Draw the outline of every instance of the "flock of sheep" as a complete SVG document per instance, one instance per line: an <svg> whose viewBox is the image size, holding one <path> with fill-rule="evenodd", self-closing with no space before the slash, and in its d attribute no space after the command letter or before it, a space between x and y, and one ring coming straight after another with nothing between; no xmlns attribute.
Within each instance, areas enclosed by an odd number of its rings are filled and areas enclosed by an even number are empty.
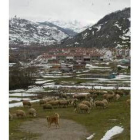
<svg viewBox="0 0 140 140"><path fill-rule="evenodd" d="M43 110L48 109L61 108L71 106L73 107L75 112L80 113L90 113L90 112L93 107L98 108L98 107L103 108L107 108L109 104L109 102L111 102L115 100L117 101L123 96L127 94L123 91L121 90L109 91L111 90L106 91L98 90L90 90L89 93L91 94L78 94L70 95L64 94L64 93L59 96L61 97L44 97L42 100L41 98L39 102L40 108L41 106ZM24 112L26 111L20 110L16 110L15 114L13 114L9 113L9 119L11 120L14 118L26 117L27 115L27 114L33 117L36 117L37 113L36 109L32 108L32 105L30 101L24 100L23 103L23 107L30 107L27 113ZM127 101L126 99L126 104L130 106L130 99L128 99ZM100 98L100 99L98 98L99 96Z"/></svg>

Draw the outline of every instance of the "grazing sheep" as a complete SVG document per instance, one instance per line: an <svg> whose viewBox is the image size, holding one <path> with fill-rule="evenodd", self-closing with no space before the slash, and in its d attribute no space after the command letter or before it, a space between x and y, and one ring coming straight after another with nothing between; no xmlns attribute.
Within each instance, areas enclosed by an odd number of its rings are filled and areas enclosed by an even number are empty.
<svg viewBox="0 0 140 140"><path fill-rule="evenodd" d="M73 102L72 100L71 104L75 109L77 106L78 99L77 101L77 99L73 99Z"/></svg>
<svg viewBox="0 0 140 140"><path fill-rule="evenodd" d="M68 107L69 103L70 103L69 100L60 100L59 102L59 106Z"/></svg>
<svg viewBox="0 0 140 140"><path fill-rule="evenodd" d="M31 106L31 105L30 101L26 100L24 100L23 103L24 108L26 106L32 107Z"/></svg>
<svg viewBox="0 0 140 140"><path fill-rule="evenodd" d="M28 112L29 114L30 115L34 117L36 117L36 110L34 108L30 108Z"/></svg>
<svg viewBox="0 0 140 140"><path fill-rule="evenodd" d="M128 106L130 106L131 100L129 99L128 98L126 102Z"/></svg>
<svg viewBox="0 0 140 140"><path fill-rule="evenodd" d="M83 101L80 103L87 105L90 109L91 107L91 103L88 101Z"/></svg>
<svg viewBox="0 0 140 140"><path fill-rule="evenodd" d="M77 95L74 95L73 97L81 101L82 100L86 99L87 97L87 95L81 94Z"/></svg>
<svg viewBox="0 0 140 140"><path fill-rule="evenodd" d="M114 93L121 95L119 96L123 96L125 93L121 90L116 90L116 92Z"/></svg>
<svg viewBox="0 0 140 140"><path fill-rule="evenodd" d="M59 104L59 100L53 100L45 103L50 104L53 106L58 106Z"/></svg>
<svg viewBox="0 0 140 140"><path fill-rule="evenodd" d="M95 107L99 107L97 106L105 108L106 107L106 103L103 101L95 101L94 104Z"/></svg>
<svg viewBox="0 0 140 140"><path fill-rule="evenodd" d="M89 101L91 105L92 107L93 105L93 103L94 101L92 97L90 97L90 101Z"/></svg>
<svg viewBox="0 0 140 140"><path fill-rule="evenodd" d="M101 100L104 102L107 107L108 105L108 101L105 99Z"/></svg>
<svg viewBox="0 0 140 140"><path fill-rule="evenodd" d="M40 105L45 104L47 102L45 100L41 99L39 102Z"/></svg>
<svg viewBox="0 0 140 140"><path fill-rule="evenodd" d="M53 109L52 105L50 104L45 104L44 106L43 104L43 109Z"/></svg>
<svg viewBox="0 0 140 140"><path fill-rule="evenodd" d="M113 91L113 94L107 94L105 99L107 99L109 101L113 100L113 99L115 95Z"/></svg>
<svg viewBox="0 0 140 140"><path fill-rule="evenodd" d="M16 116L19 117L26 117L26 113L22 110L17 110L16 112Z"/></svg>
<svg viewBox="0 0 140 140"><path fill-rule="evenodd" d="M104 95L103 93L103 98L106 99L108 94L106 92Z"/></svg>
<svg viewBox="0 0 140 140"><path fill-rule="evenodd" d="M118 101L120 99L120 95L118 94L116 94L115 99L116 97L116 101Z"/></svg>
<svg viewBox="0 0 140 140"><path fill-rule="evenodd" d="M86 105L81 103L79 104L78 104L77 108L74 110L80 113L83 111L87 113L90 113L90 108Z"/></svg>

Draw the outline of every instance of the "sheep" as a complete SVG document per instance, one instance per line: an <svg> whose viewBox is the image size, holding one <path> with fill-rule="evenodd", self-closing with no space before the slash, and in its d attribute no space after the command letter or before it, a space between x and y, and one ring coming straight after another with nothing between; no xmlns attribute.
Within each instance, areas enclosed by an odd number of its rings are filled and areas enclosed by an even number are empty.
<svg viewBox="0 0 140 140"><path fill-rule="evenodd" d="M69 107L68 106L70 102L69 100L60 100L59 102L59 106L63 105L61 106L65 107Z"/></svg>
<svg viewBox="0 0 140 140"><path fill-rule="evenodd" d="M114 97L115 95L113 91L113 94L107 94L105 99L108 99L106 100L111 101Z"/></svg>
<svg viewBox="0 0 140 140"><path fill-rule="evenodd" d="M41 99L39 102L40 105L45 104L47 102L45 100Z"/></svg>
<svg viewBox="0 0 140 140"><path fill-rule="evenodd" d="M106 103L103 101L98 101L98 100L94 102L94 106L97 107L99 106L105 108L106 107Z"/></svg>
<svg viewBox="0 0 140 140"><path fill-rule="evenodd" d="M116 92L114 93L121 95L119 96L123 96L125 93L121 90L116 90Z"/></svg>
<svg viewBox="0 0 140 140"><path fill-rule="evenodd" d="M71 104L74 108L78 106L77 105L78 100L77 99L73 99L71 103Z"/></svg>
<svg viewBox="0 0 140 140"><path fill-rule="evenodd" d="M108 94L106 92L104 95L103 93L103 97L105 100Z"/></svg>
<svg viewBox="0 0 140 140"><path fill-rule="evenodd" d="M131 101L132 100L128 99L127 98L126 103L129 107L131 102Z"/></svg>
<svg viewBox="0 0 140 140"><path fill-rule="evenodd" d="M87 95L81 94L77 95L74 95L73 97L79 100L83 100L87 98Z"/></svg>
<svg viewBox="0 0 140 140"><path fill-rule="evenodd" d="M115 99L116 97L116 101L118 101L120 99L120 95L118 94L116 94Z"/></svg>
<svg viewBox="0 0 140 140"><path fill-rule="evenodd" d="M90 113L90 108L86 105L81 103L79 104L78 105L76 109L75 107L75 111L79 112L80 113L82 111L89 113Z"/></svg>
<svg viewBox="0 0 140 140"><path fill-rule="evenodd" d="M91 103L88 101L83 101L80 103L87 105L90 109L91 107Z"/></svg>
<svg viewBox="0 0 140 140"><path fill-rule="evenodd" d="M101 100L104 102L107 107L108 105L108 101L105 99Z"/></svg>
<svg viewBox="0 0 140 140"><path fill-rule="evenodd" d="M89 101L91 105L92 107L93 105L93 101L94 101L92 97L90 97L90 101Z"/></svg>
<svg viewBox="0 0 140 140"><path fill-rule="evenodd" d="M16 116L19 117L26 117L26 113L22 110L17 110L16 112Z"/></svg>
<svg viewBox="0 0 140 140"><path fill-rule="evenodd" d="M43 104L43 109L53 109L52 105L50 104L45 104L44 106Z"/></svg>
<svg viewBox="0 0 140 140"><path fill-rule="evenodd" d="M59 100L53 100L45 103L50 104L53 106L58 106L59 104Z"/></svg>
<svg viewBox="0 0 140 140"><path fill-rule="evenodd" d="M36 110L34 108L30 108L28 111L29 115L34 116L32 117L36 117Z"/></svg>
<svg viewBox="0 0 140 140"><path fill-rule="evenodd" d="M27 106L31 107L31 105L30 101L26 100L25 100L22 102L24 107Z"/></svg>

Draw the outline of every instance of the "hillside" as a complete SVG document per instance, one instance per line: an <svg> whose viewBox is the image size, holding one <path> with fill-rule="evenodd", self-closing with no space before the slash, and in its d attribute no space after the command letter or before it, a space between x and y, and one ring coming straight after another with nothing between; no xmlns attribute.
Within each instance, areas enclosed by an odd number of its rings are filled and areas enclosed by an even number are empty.
<svg viewBox="0 0 140 140"><path fill-rule="evenodd" d="M95 47L100 48L105 47L130 47L130 8L127 8L121 11L117 11L107 15L100 20L94 25L89 28L78 34L74 37L69 37L63 40L61 44L61 46L66 47L74 47L78 46L83 47Z"/></svg>
<svg viewBox="0 0 140 140"><path fill-rule="evenodd" d="M24 19L16 18L16 17L9 20L9 41L10 45L13 44L19 44L28 45L35 44L46 45L50 45L59 44L61 40L65 38L70 36L70 34L68 32L61 28L57 26L48 24L45 24L34 22Z"/></svg>

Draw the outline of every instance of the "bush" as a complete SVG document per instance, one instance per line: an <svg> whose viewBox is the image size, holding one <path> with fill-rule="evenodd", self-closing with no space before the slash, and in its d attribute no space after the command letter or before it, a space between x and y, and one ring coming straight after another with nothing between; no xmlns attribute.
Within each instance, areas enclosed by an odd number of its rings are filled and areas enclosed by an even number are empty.
<svg viewBox="0 0 140 140"><path fill-rule="evenodd" d="M36 69L32 67L24 68L18 67L14 67L10 69L9 76L9 87L10 91L12 89L22 88L23 89L27 89L29 85L31 85L35 83L35 81L34 77Z"/></svg>

